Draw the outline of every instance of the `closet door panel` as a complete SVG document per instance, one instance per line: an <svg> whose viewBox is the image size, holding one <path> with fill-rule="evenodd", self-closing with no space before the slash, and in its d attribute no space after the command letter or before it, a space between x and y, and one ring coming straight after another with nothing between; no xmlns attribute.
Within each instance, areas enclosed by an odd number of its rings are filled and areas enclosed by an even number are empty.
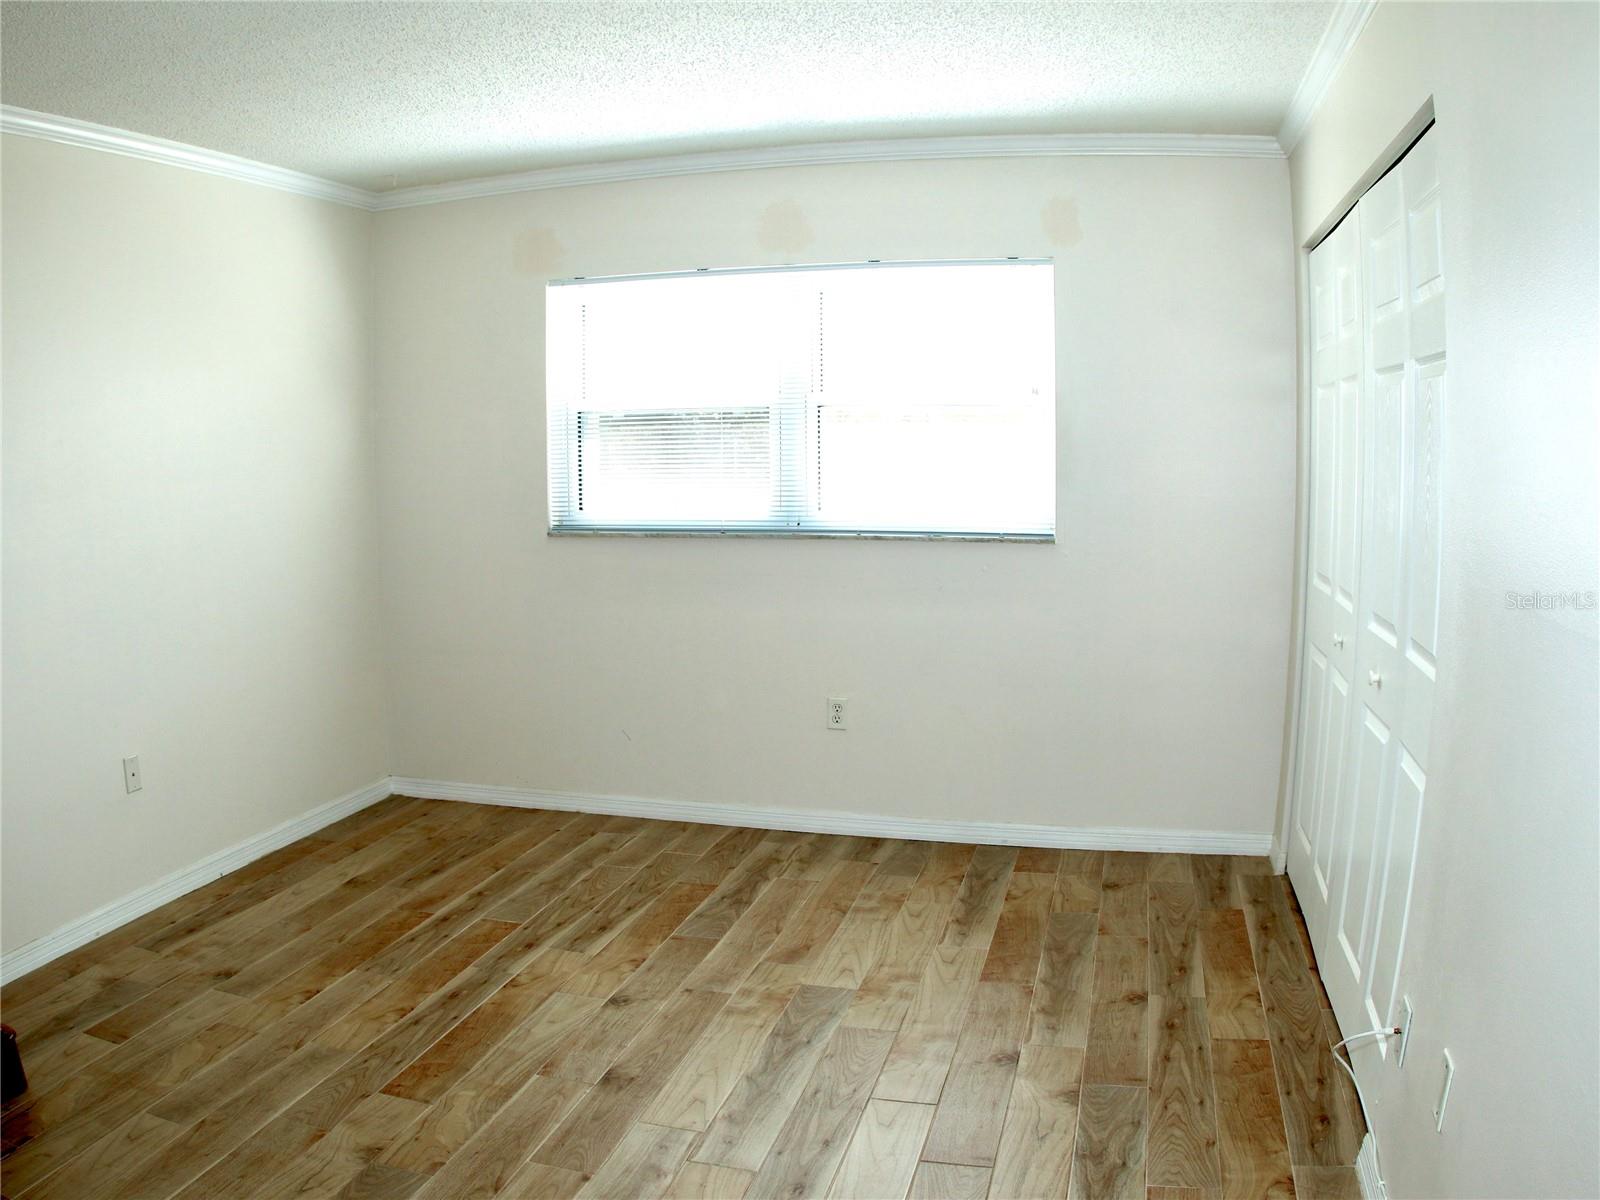
<svg viewBox="0 0 1600 1200"><path fill-rule="evenodd" d="M1388 840L1384 848L1382 889L1375 899L1375 934L1367 980L1361 996L1365 1020L1378 1027L1396 1020L1401 998L1402 963L1426 795L1430 732L1438 670L1438 617L1441 551L1440 476L1443 464L1446 383L1445 296L1436 135L1429 133L1416 144L1399 165L1407 231L1408 343L1406 406L1402 416L1404 434L1401 584L1404 598L1395 667L1399 673L1398 728L1392 773Z"/></svg>
<svg viewBox="0 0 1600 1200"><path fill-rule="evenodd" d="M1426 137L1361 199L1355 212L1366 306L1360 499L1361 525L1355 656L1351 685L1352 765L1342 776L1346 792L1333 803L1341 816L1331 835L1327 924L1311 933L1340 1027L1350 1032L1394 1023L1401 988L1404 942L1427 788L1428 738L1436 682L1441 512L1439 506L1445 388L1444 290L1435 148Z"/></svg>
<svg viewBox="0 0 1600 1200"><path fill-rule="evenodd" d="M1312 378L1305 634L1296 783L1297 804L1291 820L1289 866L1309 922L1322 924L1327 913L1335 832L1340 822L1340 801L1345 796L1357 602L1359 594L1363 332L1362 328L1360 246L1353 220L1348 222L1317 247L1310 259Z"/></svg>

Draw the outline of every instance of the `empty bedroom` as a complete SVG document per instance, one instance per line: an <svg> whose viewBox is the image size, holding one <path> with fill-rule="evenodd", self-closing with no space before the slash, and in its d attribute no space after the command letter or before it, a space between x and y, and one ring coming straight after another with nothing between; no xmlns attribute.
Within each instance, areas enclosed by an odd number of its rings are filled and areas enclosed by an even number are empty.
<svg viewBox="0 0 1600 1200"><path fill-rule="evenodd" d="M1499 1200L1600 1199L1600 1L1310 0L999 3L752 0L0 0L0 1058L3 1200Z"/></svg>

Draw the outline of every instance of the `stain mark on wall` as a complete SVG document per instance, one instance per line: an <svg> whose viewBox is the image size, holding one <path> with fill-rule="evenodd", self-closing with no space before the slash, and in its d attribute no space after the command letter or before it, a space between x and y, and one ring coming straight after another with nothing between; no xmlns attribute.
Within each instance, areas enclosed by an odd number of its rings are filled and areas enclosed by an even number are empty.
<svg viewBox="0 0 1600 1200"><path fill-rule="evenodd" d="M514 270L519 274L548 277L558 274L558 270L565 255L565 248L549 227L533 227L521 231L514 238L512 260Z"/></svg>
<svg viewBox="0 0 1600 1200"><path fill-rule="evenodd" d="M1055 195L1045 206L1041 214L1041 224L1044 233L1053 244L1060 247L1069 247L1078 244L1083 238L1076 197Z"/></svg>
<svg viewBox="0 0 1600 1200"><path fill-rule="evenodd" d="M772 203L761 214L757 232L757 243L764 249L779 252L795 253L805 249L814 242L814 234L804 212L796 201L790 199Z"/></svg>

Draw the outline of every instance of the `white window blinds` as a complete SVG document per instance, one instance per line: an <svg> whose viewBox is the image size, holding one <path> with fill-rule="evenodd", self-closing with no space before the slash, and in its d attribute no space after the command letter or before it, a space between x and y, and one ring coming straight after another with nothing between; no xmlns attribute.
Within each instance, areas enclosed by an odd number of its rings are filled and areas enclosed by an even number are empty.
<svg viewBox="0 0 1600 1200"><path fill-rule="evenodd" d="M732 271L552 284L547 292L547 403L551 529L555 532L689 532L916 535L1048 538L1054 531L1055 433L1053 272L1050 263L1006 261Z"/></svg>

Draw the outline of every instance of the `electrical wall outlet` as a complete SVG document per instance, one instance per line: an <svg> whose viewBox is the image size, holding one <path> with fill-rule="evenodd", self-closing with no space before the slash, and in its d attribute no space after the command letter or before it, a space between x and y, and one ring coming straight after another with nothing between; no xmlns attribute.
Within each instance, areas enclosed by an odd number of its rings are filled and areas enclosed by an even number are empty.
<svg viewBox="0 0 1600 1200"><path fill-rule="evenodd" d="M123 765L125 789L128 794L136 793L142 789L142 776L139 760L137 756L123 758Z"/></svg>
<svg viewBox="0 0 1600 1200"><path fill-rule="evenodd" d="M829 697L827 703L826 729L842 731L847 729L847 702L845 697Z"/></svg>
<svg viewBox="0 0 1600 1200"><path fill-rule="evenodd" d="M1402 996L1401 1016L1398 1025L1400 1032L1398 1036L1395 1061L1396 1068L1403 1067L1410 1036L1414 1013L1412 1003L1408 996Z"/></svg>
<svg viewBox="0 0 1600 1200"><path fill-rule="evenodd" d="M1443 1053L1443 1075L1440 1094L1435 1111L1436 1127L1436 1132L1442 1132L1448 1100L1453 1080L1454 1068L1453 1059L1447 1049Z"/></svg>

